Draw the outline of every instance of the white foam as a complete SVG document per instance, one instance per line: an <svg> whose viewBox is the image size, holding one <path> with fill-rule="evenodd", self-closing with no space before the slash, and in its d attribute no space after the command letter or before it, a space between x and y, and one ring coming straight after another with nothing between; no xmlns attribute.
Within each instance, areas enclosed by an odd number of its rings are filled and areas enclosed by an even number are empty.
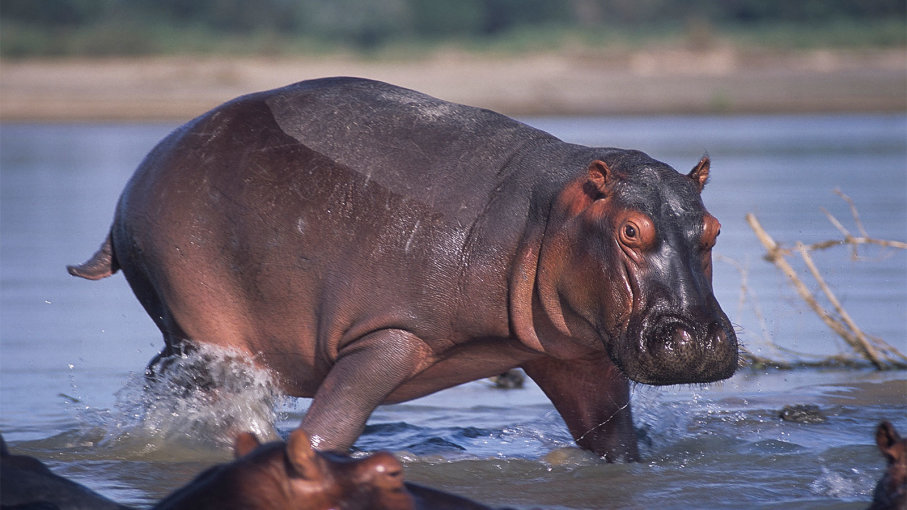
<svg viewBox="0 0 907 510"><path fill-rule="evenodd" d="M146 457L156 452L172 457L174 448L204 451L231 445L237 432L250 431L263 440L276 439L276 405L282 397L271 373L250 363L237 351L203 345L191 353L176 357L161 374L150 380L143 374L134 374L116 394L115 410L107 415L102 425L108 434L98 445L115 448L128 457L130 453Z"/></svg>
<svg viewBox="0 0 907 510"><path fill-rule="evenodd" d="M875 484L875 480L869 474L853 468L846 472L832 471L822 465L822 475L811 483L809 487L814 494L843 499L864 499L872 494Z"/></svg>

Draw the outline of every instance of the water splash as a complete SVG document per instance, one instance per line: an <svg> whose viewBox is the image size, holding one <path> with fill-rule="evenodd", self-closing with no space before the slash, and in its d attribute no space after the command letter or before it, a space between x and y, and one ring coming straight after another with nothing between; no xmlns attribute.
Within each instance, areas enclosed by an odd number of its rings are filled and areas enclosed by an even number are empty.
<svg viewBox="0 0 907 510"><path fill-rule="evenodd" d="M814 494L847 500L861 500L871 496L876 482L872 476L861 470L852 467L848 472L833 471L822 465L822 474L810 484L809 489Z"/></svg>
<svg viewBox="0 0 907 510"><path fill-rule="evenodd" d="M117 457L150 459L158 456L173 461L173 457L195 459L229 447L238 431L251 431L264 440L278 439L274 424L277 419L276 406L282 398L271 372L251 364L239 351L209 346L201 346L193 351L173 358L163 372L150 379L143 374L133 374L126 383L115 395L116 401L112 410L85 409L80 421L89 428L82 431L86 437L93 436L95 446ZM98 439L99 428L104 434Z"/></svg>

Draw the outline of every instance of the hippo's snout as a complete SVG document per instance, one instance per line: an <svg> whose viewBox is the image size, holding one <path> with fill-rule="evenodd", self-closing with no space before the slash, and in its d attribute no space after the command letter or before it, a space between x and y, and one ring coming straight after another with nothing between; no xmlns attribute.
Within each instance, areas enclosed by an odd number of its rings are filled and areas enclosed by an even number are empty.
<svg viewBox="0 0 907 510"><path fill-rule="evenodd" d="M737 367L737 340L729 321L723 317L715 321L694 323L679 317L666 316L661 318L652 326L643 330L636 348L622 354L620 364L628 377L640 383L656 385L663 385L712 382L730 377Z"/></svg>
<svg viewBox="0 0 907 510"><path fill-rule="evenodd" d="M384 452L378 452L357 464L358 477L362 483L387 491L399 491L404 489L404 479L403 468L400 462L391 454Z"/></svg>

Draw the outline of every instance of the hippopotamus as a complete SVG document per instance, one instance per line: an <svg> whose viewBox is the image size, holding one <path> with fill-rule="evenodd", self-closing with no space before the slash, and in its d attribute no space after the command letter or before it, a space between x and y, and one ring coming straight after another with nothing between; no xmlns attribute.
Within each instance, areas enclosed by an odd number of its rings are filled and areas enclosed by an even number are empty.
<svg viewBox="0 0 907 510"><path fill-rule="evenodd" d="M200 474L191 482L159 502L153 510L186 510L205 509L232 510L327 510L337 508L355 510L491 510L491 508L468 499L420 485L404 482L402 466L391 453L378 452L359 459L333 453L314 451L304 429L296 428L286 442L278 441L261 444L254 434L245 431L237 436L234 448L236 459L232 462L215 466Z"/></svg>
<svg viewBox="0 0 907 510"><path fill-rule="evenodd" d="M90 510L128 510L128 508L110 500L86 487L54 473L40 460L32 456L12 454L9 450L5 441L0 435L0 506L4 509L11 508L27 509Z"/></svg>
<svg viewBox="0 0 907 510"><path fill-rule="evenodd" d="M907 510L907 439L902 438L893 425L887 421L883 421L877 427L875 437L877 446L887 461L886 471L875 487L873 498L869 510Z"/></svg>
<svg viewBox="0 0 907 510"><path fill-rule="evenodd" d="M630 406L629 381L653 385L713 382L733 375L739 360L734 329L713 294L711 252L721 227L700 198L711 169L706 155L685 175L637 150L586 147L569 143L499 113L444 101L412 90L365 79L339 77L306 81L233 99L176 129L146 156L121 194L108 236L91 260L68 269L73 275L96 280L120 271L164 337L165 347L149 364L149 374L166 368L167 360L203 343L233 349L273 372L286 395L314 398L301 423L318 449L344 451L355 442L375 406L409 400L520 366L551 400L579 446L610 460L639 458Z"/></svg>
<svg viewBox="0 0 907 510"><path fill-rule="evenodd" d="M296 429L290 434L287 442L277 441L261 444L254 434L246 431L237 435L234 444L234 460L210 468L160 501L152 510L325 510L337 508L352 510L492 510L488 506L453 494L404 481L402 465L389 452L377 452L358 459L334 453L318 452L312 449L309 438L303 429ZM53 473L44 463L34 457L11 454L0 436L0 466L2 475L0 487L0 504L4 508L75 510L131 510L108 499L82 485Z"/></svg>

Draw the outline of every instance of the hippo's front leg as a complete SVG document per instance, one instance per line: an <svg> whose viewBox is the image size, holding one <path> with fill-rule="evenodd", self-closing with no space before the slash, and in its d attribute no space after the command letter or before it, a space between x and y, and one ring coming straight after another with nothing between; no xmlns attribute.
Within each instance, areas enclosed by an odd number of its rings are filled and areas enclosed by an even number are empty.
<svg viewBox="0 0 907 510"><path fill-rule="evenodd" d="M421 339L406 331L394 329L386 329L371 333L349 344L341 350L336 361L316 392L312 403L301 423L301 427L310 434L314 448L324 451L345 451L353 444L363 430L369 416L395 389L430 364L431 352Z"/></svg>
<svg viewBox="0 0 907 510"><path fill-rule="evenodd" d="M637 439L633 425L630 405L628 380L604 354L593 358L563 360L547 357L532 361L522 365L525 371L547 395L563 418L579 447L593 451L610 462L621 460L634 461L639 459Z"/></svg>

